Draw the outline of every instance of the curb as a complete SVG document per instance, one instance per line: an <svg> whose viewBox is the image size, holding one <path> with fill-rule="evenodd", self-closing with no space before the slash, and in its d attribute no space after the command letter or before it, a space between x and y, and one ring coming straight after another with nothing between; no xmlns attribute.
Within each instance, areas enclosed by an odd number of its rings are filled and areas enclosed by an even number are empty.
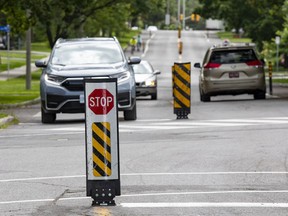
<svg viewBox="0 0 288 216"><path fill-rule="evenodd" d="M14 117L12 116L6 116L8 117L1 118L0 121L0 128L4 125L13 121L14 119Z"/></svg>
<svg viewBox="0 0 288 216"><path fill-rule="evenodd" d="M11 104L6 104L0 105L0 110L3 109L15 108L24 106L36 104L40 102L40 97L35 99L34 100L22 102L23 103ZM15 119L14 117L9 115L9 116L2 118L0 118L0 128L4 125L9 123L13 121Z"/></svg>
<svg viewBox="0 0 288 216"><path fill-rule="evenodd" d="M15 104L4 104L0 105L0 110L3 109L7 109L20 107L30 105L36 104L40 102L40 98L40 97L33 100L23 102Z"/></svg>

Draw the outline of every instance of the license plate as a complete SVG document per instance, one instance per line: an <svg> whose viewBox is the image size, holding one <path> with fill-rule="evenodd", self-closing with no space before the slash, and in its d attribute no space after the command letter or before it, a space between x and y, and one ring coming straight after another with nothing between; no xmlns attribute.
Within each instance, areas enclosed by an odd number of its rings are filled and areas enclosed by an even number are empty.
<svg viewBox="0 0 288 216"><path fill-rule="evenodd" d="M229 72L229 78L239 78L239 72Z"/></svg>
<svg viewBox="0 0 288 216"><path fill-rule="evenodd" d="M82 104L84 103L84 95L80 95L79 97L81 105Z"/></svg>

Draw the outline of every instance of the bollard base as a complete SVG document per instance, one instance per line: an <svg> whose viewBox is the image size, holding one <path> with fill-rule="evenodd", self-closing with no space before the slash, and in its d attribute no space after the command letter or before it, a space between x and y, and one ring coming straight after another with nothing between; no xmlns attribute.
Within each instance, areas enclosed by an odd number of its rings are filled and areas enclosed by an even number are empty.
<svg viewBox="0 0 288 216"><path fill-rule="evenodd" d="M188 119L188 116L189 112L184 111L180 111L176 113L177 117L177 119Z"/></svg>
<svg viewBox="0 0 288 216"><path fill-rule="evenodd" d="M116 195L116 193L115 186L110 184L110 185L106 182L97 182L98 184L93 185L91 190L90 193L93 200L92 202L92 206L114 206L116 205L114 199Z"/></svg>
<svg viewBox="0 0 288 216"><path fill-rule="evenodd" d="M104 200L106 201L102 200L93 200L92 202L92 206L115 206L116 204L114 200Z"/></svg>
<svg viewBox="0 0 288 216"><path fill-rule="evenodd" d="M96 188L92 194L93 201L92 202L92 206L114 206L116 205L114 200L115 194L115 190L112 188Z"/></svg>

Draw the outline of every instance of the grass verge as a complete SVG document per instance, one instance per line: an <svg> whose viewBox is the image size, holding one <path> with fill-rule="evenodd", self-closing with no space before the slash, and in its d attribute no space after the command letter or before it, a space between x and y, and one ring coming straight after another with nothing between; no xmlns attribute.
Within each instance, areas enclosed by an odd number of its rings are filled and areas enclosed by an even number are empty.
<svg viewBox="0 0 288 216"><path fill-rule="evenodd" d="M40 94L39 92L40 78L41 74L41 70L36 71L38 72L33 72L31 76L31 89L29 90L26 89L26 80L25 76L22 76L18 78L12 79L10 79L6 81L0 81L0 106L6 104L13 104L20 103L38 98Z"/></svg>
<svg viewBox="0 0 288 216"><path fill-rule="evenodd" d="M252 42L250 38L240 37L239 38L236 34L235 36L235 33L229 32L218 32L217 34L220 39L225 40L223 39L228 39L230 42L235 43L250 43Z"/></svg>

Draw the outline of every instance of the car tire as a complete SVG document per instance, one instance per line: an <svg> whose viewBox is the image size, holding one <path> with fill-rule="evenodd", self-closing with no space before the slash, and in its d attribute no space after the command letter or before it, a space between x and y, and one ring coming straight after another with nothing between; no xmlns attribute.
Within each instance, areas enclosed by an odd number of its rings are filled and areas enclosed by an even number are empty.
<svg viewBox="0 0 288 216"><path fill-rule="evenodd" d="M42 107L41 112L41 117L42 123L54 123L56 119L56 114L54 113L46 113Z"/></svg>
<svg viewBox="0 0 288 216"><path fill-rule="evenodd" d="M258 92L254 94L254 99L257 100L266 99L266 92L260 91L262 92Z"/></svg>
<svg viewBox="0 0 288 216"><path fill-rule="evenodd" d="M151 95L151 100L157 100L157 92L152 94Z"/></svg>
<svg viewBox="0 0 288 216"><path fill-rule="evenodd" d="M137 115L136 102L132 110L125 110L124 113L124 120L135 120L137 119Z"/></svg>
<svg viewBox="0 0 288 216"><path fill-rule="evenodd" d="M210 102L211 100L210 96L206 94L205 94L200 91L200 100L203 102Z"/></svg>

